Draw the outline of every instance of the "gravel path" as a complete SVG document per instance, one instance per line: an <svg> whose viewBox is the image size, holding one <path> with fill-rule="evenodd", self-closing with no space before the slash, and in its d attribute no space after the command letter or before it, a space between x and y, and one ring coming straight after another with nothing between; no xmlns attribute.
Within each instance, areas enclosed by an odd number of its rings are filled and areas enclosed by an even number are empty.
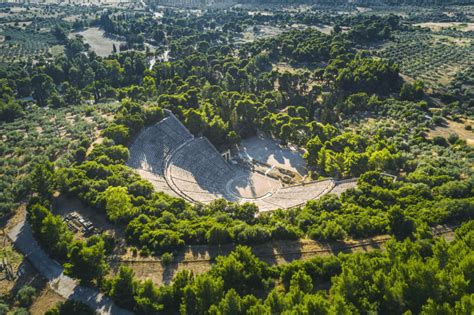
<svg viewBox="0 0 474 315"><path fill-rule="evenodd" d="M58 263L50 258L41 248L35 239L32 232L30 225L23 220L10 230L8 235L16 247L49 282L50 287L61 296L67 299L77 300L86 304L97 311L98 314L109 315L121 314L127 315L132 313L115 305L113 301L96 290L88 287L81 286L73 279L65 275L63 267Z"/></svg>

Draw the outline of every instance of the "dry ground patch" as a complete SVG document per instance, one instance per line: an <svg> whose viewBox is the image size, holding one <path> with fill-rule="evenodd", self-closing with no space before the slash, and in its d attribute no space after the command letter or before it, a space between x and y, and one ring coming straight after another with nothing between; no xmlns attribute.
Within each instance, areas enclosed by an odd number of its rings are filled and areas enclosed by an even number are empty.
<svg viewBox="0 0 474 315"><path fill-rule="evenodd" d="M20 268L22 272L26 272L28 268L25 265L25 261L23 256L13 248L11 242L5 237L7 236L2 236L2 248L0 251L0 260L2 263L5 262L9 265L9 269L13 274L16 278L14 280L10 279L7 275L7 271L2 268L0 272L0 296L7 296L11 292L15 292L19 289L18 285L25 281L24 279L20 279L16 276Z"/></svg>
<svg viewBox="0 0 474 315"><path fill-rule="evenodd" d="M416 26L425 27L430 29L433 31L439 31L445 28L454 28L458 30L467 32L470 31L474 31L474 23L454 22L424 22L426 23L422 23L414 24L414 26Z"/></svg>
<svg viewBox="0 0 474 315"><path fill-rule="evenodd" d="M116 47L117 51L119 51L119 45L124 42L114 39L112 39L106 36L104 31L96 27L92 27L74 34L77 34L83 36L85 42L90 45L92 50L99 56L106 56L110 55L113 51L113 45L117 46Z"/></svg>
<svg viewBox="0 0 474 315"><path fill-rule="evenodd" d="M0 256L1 262L6 257L16 277L12 280L4 279L0 280L0 296L5 297L10 303L12 308L18 307L17 303L13 299L19 289L26 285L34 287L37 293L29 310L30 314L37 315L44 314L45 312L59 302L65 301L65 299L58 295L48 286L46 281L29 262L28 260L13 247L11 241L2 234ZM6 232L24 218L25 214L25 209L23 204L16 212L6 223L3 231ZM2 270L1 277L4 275Z"/></svg>
<svg viewBox="0 0 474 315"><path fill-rule="evenodd" d="M465 126L469 125L474 127L474 121L468 119L458 122L450 120L446 120L446 123L442 126L438 126L435 128L430 130L427 137L431 139L437 136L442 136L440 137L448 138L452 134L458 134L459 138L465 140L468 145L474 146L474 132L471 130L465 130Z"/></svg>
<svg viewBox="0 0 474 315"><path fill-rule="evenodd" d="M204 245L188 246L186 250L177 254L171 264L166 266L162 265L158 258L151 257L145 258L132 256L130 252L123 256L114 258L111 262L112 268L112 272L115 273L120 265L127 265L133 269L137 277L142 280L150 279L157 285L169 284L176 273L182 270L190 270L195 274L199 274L210 270L212 264L218 256L230 254L236 245L229 244L220 246L210 245ZM276 241L252 246L252 252L260 259L272 265L279 265L288 263L297 260L305 260L320 255L327 255L336 254L342 252L346 253L361 252L384 248L384 242L391 237L385 235L375 237L361 240L350 240L338 242L322 243L308 239L303 239L296 241Z"/></svg>
<svg viewBox="0 0 474 315"><path fill-rule="evenodd" d="M83 205L78 199L72 198L67 197L63 195L58 195L54 200L54 214L63 217L68 214L73 212L77 212L83 216L84 218L88 219L93 223L95 227L104 232L109 233L114 236L119 240L123 240L124 236L123 229L119 226L108 221L104 213L100 213L96 210L89 207Z"/></svg>
<svg viewBox="0 0 474 315"><path fill-rule="evenodd" d="M29 310L31 315L41 315L45 314L45 311L54 307L57 303L66 301L66 299L62 297L58 294L48 287L44 287L38 294L32 305L31 305Z"/></svg>
<svg viewBox="0 0 474 315"><path fill-rule="evenodd" d="M191 271L195 274L199 274L210 270L217 256L222 255L228 255L236 247L233 245L213 246L206 245L188 246L186 250L175 256L172 263L167 266L163 266L158 258L148 258L132 257L129 253L110 262L112 267L112 273L115 273L120 265L127 265L133 269L138 279L144 280L149 278L157 285L169 284L176 273L182 270L187 270ZM382 235L358 240L347 240L339 242L333 242L323 243L308 239L303 239L296 241L276 241L252 246L252 252L260 259L272 265L280 265L289 263L295 260L306 260L318 256L336 255L339 253L347 253L366 252L374 250L384 250L386 241L392 238L388 235ZM454 239L454 231L455 226L450 226L441 225L433 228L433 234L442 237L448 242Z"/></svg>

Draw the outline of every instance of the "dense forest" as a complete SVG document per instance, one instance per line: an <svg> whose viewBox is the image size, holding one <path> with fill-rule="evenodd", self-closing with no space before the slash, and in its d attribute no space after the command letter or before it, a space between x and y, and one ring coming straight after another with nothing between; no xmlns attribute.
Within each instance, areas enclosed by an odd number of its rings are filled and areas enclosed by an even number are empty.
<svg viewBox="0 0 474 315"><path fill-rule="evenodd" d="M80 38L66 39L66 55L51 62L38 63L25 68L10 68L6 74L4 98L14 105L13 95L32 95L40 106L62 107L66 104L79 104L83 99L93 97L96 102L111 99L122 99L122 104L115 114L115 120L101 133L109 139L86 155L90 142L85 139L75 144L70 160L73 166L60 169L40 163L35 171L49 176L34 176L35 181L26 183L48 201L55 189L77 196L86 204L105 212L112 221L127 222L130 242L153 252L165 252L183 244L236 242L241 243L263 242L270 239L287 238L293 239L305 235L318 239L337 239L373 235L389 231L390 212L400 207L410 219L432 224L462 219L471 215L470 200L472 183L459 177L465 172L469 173L468 162L453 157L468 154L472 150L456 137L444 143L440 139L426 140L421 137L425 128L442 121L442 117L426 120L427 106L421 99L420 90L408 84L401 85L397 65L353 51L351 43L363 41L365 37L357 34L357 26L350 32L325 35L314 30L292 31L270 39L261 40L238 49L201 40L201 35L180 37L170 43L171 53L178 60L156 64L149 70L144 54L133 51L102 58L91 52L85 55L87 48ZM358 191L346 193L340 201L332 196L310 204L301 211L291 211L275 215L253 217L257 210L251 206L234 206L230 208L221 202L202 209L195 209L183 201L154 192L149 183L134 175L124 164L128 158L128 150L124 145L145 126L161 120L164 108L172 110L194 134L202 133L219 147L231 145L252 134L257 128L307 148L306 158L314 177L329 176L339 178L361 177ZM282 73L272 70L271 63L276 61L303 62L319 65L312 73ZM377 33L386 34L400 25L396 18L370 18ZM357 120L368 113L387 123L383 127L373 130ZM386 171L400 175L403 169L405 179L394 185L383 180L377 172ZM430 202L440 209L439 215L431 215L428 222L418 208L429 208ZM422 152L436 149L446 155L446 162L432 160ZM117 210L108 210L115 197L125 193ZM152 227L150 237L138 236L135 231L142 231L145 226ZM219 214L231 214L230 218L222 222ZM353 128L335 127L350 121ZM191 50L182 49L184 37ZM371 218L364 226L364 220L353 220L357 217ZM396 118L403 127L390 124ZM388 97L399 92L399 100ZM335 203L327 213L327 203ZM360 136L368 133L374 135L369 138ZM384 200L381 204L376 202L382 195ZM421 159L427 164L413 163ZM354 207L360 209L355 217Z"/></svg>
<svg viewBox="0 0 474 315"><path fill-rule="evenodd" d="M230 255L219 257L209 272L197 276L186 270L177 273L170 286L156 287L151 280L137 281L131 268L121 267L116 276L101 283L102 288L121 306L141 314L177 313L190 314L282 314L294 312L301 314L331 314L335 313L362 314L371 312L392 313L406 312L424 314L469 314L474 310L473 291L473 226L471 221L458 228L454 241L448 243L443 239L434 239L429 231L421 229L413 240L389 241L384 252L378 251L362 254L341 254L337 256L319 257L304 261L297 261L281 266L271 267L253 255L249 247L239 246ZM104 246L97 243L85 250L93 250L87 253L93 256ZM96 272L104 272L99 267Z"/></svg>
<svg viewBox="0 0 474 315"><path fill-rule="evenodd" d="M232 57L228 46L207 47L203 52L198 44L193 53L179 50L180 58L176 61L157 64L149 70L143 55L134 51L103 59L92 54L86 59L82 53L85 48L79 39L69 40L67 53L71 56L36 68L43 73L35 75L51 86L53 91L38 89L33 95L39 103L47 104L56 98L63 99L74 91L92 93L97 101L109 97L123 99L114 120L102 133L108 139L86 154L91 143L86 139L78 143L69 157L73 167L55 168L49 164L38 164L31 187L45 201L50 200L55 189L80 198L83 203L104 212L111 221L125 223L128 241L141 249L144 255L172 251L189 244L261 243L273 239L295 239L306 236L319 240L335 240L347 237L363 237L389 232L406 236L412 235L418 225L430 225L468 219L472 216L472 180L466 180L463 174L470 174L469 162L459 158L473 150L458 138L426 140L422 136L425 128L434 125L443 119L426 119L427 105L422 101L419 89L406 83L401 87L397 66L353 51L351 47L353 33L326 35L310 30L289 32L272 39L257 42L239 49L239 57ZM160 120L163 116L163 108L171 109L194 134L202 133L218 146L232 144L260 129L307 148L306 158L315 177L328 176L339 178L360 177L358 190L346 192L341 199L331 196L309 203L301 209L254 217L258 210L254 205L231 205L224 201L218 201L208 206L196 208L185 202L153 191L152 187L124 165L128 158L128 150L124 145L145 126ZM274 72L269 65L273 60L300 60L312 63L327 62L326 68L317 68L309 77L296 74ZM379 118L381 127L364 126L364 121L358 119L367 113ZM381 170L400 175L401 181L394 183L380 175ZM66 81L64 92L55 90L54 82ZM446 158L430 159L433 149ZM353 127L348 129L335 126L350 121ZM57 250L60 257L66 257L69 249ZM321 81L321 85L311 86L309 80ZM387 96L399 93L399 100ZM319 94L323 101L313 102ZM33 209L46 209L38 204ZM74 67L83 69L75 74ZM398 219L405 223L397 226Z"/></svg>
<svg viewBox="0 0 474 315"><path fill-rule="evenodd" d="M208 11L194 15L178 10L165 10L159 23L150 14L102 11L86 22L55 24L50 33L64 46L64 52L55 58L40 58L0 65L0 122L5 131L0 148L4 173L1 184L0 215L7 218L22 201L27 203L28 221L41 246L64 266L66 273L86 285L98 287L121 306L141 314L298 314L371 313L468 314L474 312L473 239L474 197L473 148L460 135L430 136L429 131L446 125L453 119L469 121L471 100L464 84L471 76L469 69L458 75L441 99L446 107L433 102L422 80L406 81L400 74L400 65L362 48L391 41L398 34L415 30L396 15L346 15L336 18L328 14L301 13L251 16L242 10ZM357 187L338 195L329 194L293 209L261 213L253 203L235 204L219 198L208 205L194 204L159 191L125 164L129 158L128 146L143 129L165 118L168 109L196 136L206 136L218 149L226 149L259 132L304 149L311 180L357 178ZM150 280L139 281L130 268L123 267L113 276L108 260L119 240L104 232L87 238L76 238L54 208L57 194L79 199L81 203L124 231L125 243L140 257L159 256L164 264L189 245L237 245L231 255L218 257L209 272L198 275L180 271L170 285L158 287ZM251 245L306 238L327 243L389 234L391 238L383 249L365 253L341 254L272 266L258 259L251 251ZM125 39L121 52L99 57L81 36L69 36L72 29L88 24ZM253 29L268 21L285 26L302 20L308 26L333 23L333 29L325 34L312 27L289 30L249 42L238 42L244 29ZM432 228L440 224L459 227L452 242L433 236ZM47 314L66 314L72 310L90 313L83 305L67 302L50 309ZM52 121L67 124L69 110L90 122L72 121L76 128L45 125ZM49 113L41 124L21 132L12 129L36 119L40 112ZM54 148L46 144L49 133L57 138ZM18 157L33 148L38 156ZM147 45L157 45L157 51L151 52ZM30 144L37 135L40 143ZM283 63L290 72L277 67Z"/></svg>
<svg viewBox="0 0 474 315"><path fill-rule="evenodd" d="M457 230L455 240L449 244L444 239L436 240L422 232L416 240L395 241L387 243L385 252L319 257L306 261L298 261L279 267L271 267L254 256L248 247L239 247L227 257L219 257L209 272L196 276L185 270L177 274L172 285L156 288L151 281L135 281L132 269L123 267L115 278L105 284L111 295L120 305L144 314L176 312L202 314L280 314L285 313L312 314L352 314L376 312L385 313L401 313L407 311L424 314L442 313L447 314L468 314L474 310L472 275L473 260L472 249L473 226L471 221ZM331 285L328 291L319 290L330 280Z"/></svg>

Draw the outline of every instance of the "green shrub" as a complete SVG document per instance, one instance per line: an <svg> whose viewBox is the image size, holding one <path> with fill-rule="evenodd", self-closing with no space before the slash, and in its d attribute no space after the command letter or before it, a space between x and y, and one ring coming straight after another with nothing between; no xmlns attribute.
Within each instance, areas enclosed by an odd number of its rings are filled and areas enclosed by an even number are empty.
<svg viewBox="0 0 474 315"><path fill-rule="evenodd" d="M457 134L453 133L451 133L448 137L448 139L447 139L450 144L454 144L459 140L459 136Z"/></svg>
<svg viewBox="0 0 474 315"><path fill-rule="evenodd" d="M221 225L214 225L206 234L206 238L209 243L212 244L225 244L231 242L232 238L232 236L230 232L229 232L227 228Z"/></svg>
<svg viewBox="0 0 474 315"><path fill-rule="evenodd" d="M440 194L445 197L452 198L465 198L470 196L471 192L471 186L469 182L465 181L450 181L439 186L434 189Z"/></svg>
<svg viewBox="0 0 474 315"><path fill-rule="evenodd" d="M17 293L16 298L20 305L24 307L27 307L31 305L35 296L36 292L36 289L30 286L26 285L25 284Z"/></svg>
<svg viewBox="0 0 474 315"><path fill-rule="evenodd" d="M234 238L235 242L241 244L251 244L264 243L270 239L271 235L267 228L258 225L254 226L246 225L248 224L244 224L239 226L233 230Z"/></svg>
<svg viewBox="0 0 474 315"><path fill-rule="evenodd" d="M171 253L165 252L161 257L161 262L163 266L167 266L171 264L173 260L173 254Z"/></svg>
<svg viewBox="0 0 474 315"><path fill-rule="evenodd" d="M51 309L46 311L44 315L73 315L71 314L78 315L92 315L96 314L96 312L88 306L85 304L78 301L70 300L68 300L63 303L62 302L57 304L56 306Z"/></svg>
<svg viewBox="0 0 474 315"><path fill-rule="evenodd" d="M129 130L126 126L117 124L114 124L110 126L103 130L103 136L109 138L113 140L115 144L125 144L128 140L130 135Z"/></svg>
<svg viewBox="0 0 474 315"><path fill-rule="evenodd" d="M9 306L8 305L4 303L0 303L0 315L5 315L7 314L9 310Z"/></svg>
<svg viewBox="0 0 474 315"><path fill-rule="evenodd" d="M149 257L151 254L151 252L149 248L147 247L143 247L140 251L140 256L145 257Z"/></svg>
<svg viewBox="0 0 474 315"><path fill-rule="evenodd" d="M14 315L28 315L31 313L25 308L22 307L20 308L15 309L13 313L11 314Z"/></svg>
<svg viewBox="0 0 474 315"><path fill-rule="evenodd" d="M325 221L320 225L316 226L310 230L309 234L310 238L317 240L324 241L337 241L345 239L347 237L347 233L339 224L334 221Z"/></svg>
<svg viewBox="0 0 474 315"><path fill-rule="evenodd" d="M272 239L279 240L298 240L301 235L301 231L297 229L297 228L290 225L284 224L277 224L277 226L271 231Z"/></svg>
<svg viewBox="0 0 474 315"><path fill-rule="evenodd" d="M445 147L445 146L449 145L448 144L445 138L440 136L435 136L432 140L433 144Z"/></svg>

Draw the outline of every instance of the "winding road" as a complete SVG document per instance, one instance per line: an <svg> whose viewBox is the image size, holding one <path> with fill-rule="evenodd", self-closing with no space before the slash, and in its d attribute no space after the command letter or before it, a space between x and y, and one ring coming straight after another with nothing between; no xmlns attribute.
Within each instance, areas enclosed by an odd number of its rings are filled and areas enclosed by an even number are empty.
<svg viewBox="0 0 474 315"><path fill-rule="evenodd" d="M50 286L54 291L64 298L79 301L89 306L99 314L106 315L122 315L134 314L129 311L119 307L113 302L111 298L105 296L97 290L92 288L81 286L73 279L64 274L64 268L57 262L51 259L41 248L35 239L30 226L24 219L11 229L7 234L14 244L17 249L25 256L38 271L43 276L47 279Z"/></svg>

